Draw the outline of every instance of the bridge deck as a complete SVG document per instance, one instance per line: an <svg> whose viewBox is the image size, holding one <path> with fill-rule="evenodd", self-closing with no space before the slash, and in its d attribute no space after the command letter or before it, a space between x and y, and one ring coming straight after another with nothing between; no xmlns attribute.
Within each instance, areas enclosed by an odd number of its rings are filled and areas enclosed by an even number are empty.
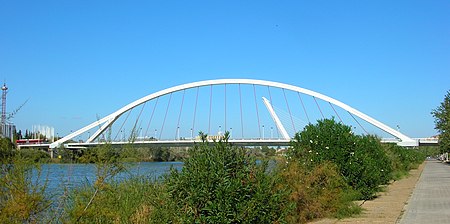
<svg viewBox="0 0 450 224"><path fill-rule="evenodd" d="M406 223L410 224L421 223L450 223L450 217L450 164L434 161L427 161L423 172L406 207L406 210L401 219L400 223Z"/></svg>
<svg viewBox="0 0 450 224"><path fill-rule="evenodd" d="M123 142L111 142L111 144L116 145L124 145L131 144L139 146L140 145L162 146L171 147L185 147L192 146L201 140L193 140L189 139L187 140L169 140L147 141L136 141L131 143L127 141ZM291 140L283 139L230 139L229 142L235 145L240 146L289 146ZM66 143L65 148L73 149L91 147L96 146L100 144L106 144L103 142L93 142L91 143ZM419 144L421 146L438 146L438 139L432 138L417 138L415 139ZM24 144L17 147L21 148L49 148L50 144ZM400 140L393 138L386 138L381 140L382 143L398 143Z"/></svg>

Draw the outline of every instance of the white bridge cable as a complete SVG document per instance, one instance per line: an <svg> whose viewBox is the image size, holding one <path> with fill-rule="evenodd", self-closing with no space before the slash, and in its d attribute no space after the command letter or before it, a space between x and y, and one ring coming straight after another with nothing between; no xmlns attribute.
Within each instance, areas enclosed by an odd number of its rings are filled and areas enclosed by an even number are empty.
<svg viewBox="0 0 450 224"><path fill-rule="evenodd" d="M194 109L193 120L191 130L191 132L195 132L195 125L196 117L198 102L199 91L199 87L197 87L195 103Z"/></svg>
<svg viewBox="0 0 450 224"><path fill-rule="evenodd" d="M227 130L227 84L224 84L224 127L226 133Z"/></svg>
<svg viewBox="0 0 450 224"><path fill-rule="evenodd" d="M153 108L148 124L146 129L144 137L145 136L147 136L148 132L149 129L154 115L156 107L157 107L159 98L158 96L156 99L156 101ZM156 136L155 137L156 139Z"/></svg>
<svg viewBox="0 0 450 224"><path fill-rule="evenodd" d="M169 111L170 103L171 103L172 95L173 92L171 92L169 98L169 99L166 110L163 121L162 126L160 130L160 134L159 139L161 139L163 132L166 119L168 111Z"/></svg>
<svg viewBox="0 0 450 224"><path fill-rule="evenodd" d="M184 103L185 94L185 90L183 90L182 100L180 108L180 112L178 116L177 127L175 128L177 128L175 136L176 136L175 139L179 138L179 134L180 122L182 111Z"/></svg>
<svg viewBox="0 0 450 224"><path fill-rule="evenodd" d="M132 141L136 140L135 137L140 137L138 136L142 134L141 131L142 127L141 129L142 120L139 120L145 107L147 102L145 102L142 106L142 107L140 111L132 128L131 136L130 136L129 140ZM139 130L137 134L136 136L136 133L137 130ZM139 122L139 126L138 124Z"/></svg>
<svg viewBox="0 0 450 224"><path fill-rule="evenodd" d="M300 101L306 117L308 121L308 123L312 123L311 122L310 120L307 112L303 101L301 95L300 97L300 92L297 92L298 97Z"/></svg>
<svg viewBox="0 0 450 224"><path fill-rule="evenodd" d="M286 111L282 109L275 106L273 106L274 109L283 124L294 122L297 126L298 127L303 127L299 129L295 129L289 125L284 125L284 126L291 135L292 136L299 131L301 131L308 123L300 118L297 117L290 114Z"/></svg>
<svg viewBox="0 0 450 224"><path fill-rule="evenodd" d="M117 138L117 137L123 128L130 115L133 110L132 108L127 114L127 115L125 119L122 123L119 129L114 138L114 142ZM112 125L111 123L111 125L110 128ZM104 139L104 134L103 137Z"/></svg>
<svg viewBox="0 0 450 224"><path fill-rule="evenodd" d="M296 131L296 130L292 116L292 115L288 101L286 96L285 89L281 89L283 90L283 93L286 104L289 114L292 125L292 127L294 131L295 133Z"/></svg>
<svg viewBox="0 0 450 224"><path fill-rule="evenodd" d="M270 90L270 86L267 86L268 91L269 95L270 103L273 105L272 95ZM279 128L276 128L278 140L280 137L280 132Z"/></svg>
<svg viewBox="0 0 450 224"><path fill-rule="evenodd" d="M253 85L254 100L256 109L256 112L258 124L259 137L262 138L261 131L260 119L258 109L258 105L257 101L256 92L255 85Z"/></svg>

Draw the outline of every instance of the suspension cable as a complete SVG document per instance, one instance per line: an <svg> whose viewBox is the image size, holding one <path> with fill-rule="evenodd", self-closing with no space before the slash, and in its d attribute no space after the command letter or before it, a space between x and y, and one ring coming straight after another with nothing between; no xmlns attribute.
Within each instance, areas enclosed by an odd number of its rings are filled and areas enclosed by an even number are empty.
<svg viewBox="0 0 450 224"><path fill-rule="evenodd" d="M146 137L151 123L152 121L153 116L157 105L158 103L159 98L160 97L156 98L156 101L152 111L150 119L145 132L145 135Z"/></svg>
<svg viewBox="0 0 450 224"><path fill-rule="evenodd" d="M258 127L260 138L262 138L261 132L261 128L259 114L257 100L256 96L256 92L255 85L253 84L254 100L255 102L256 112L258 123Z"/></svg>
<svg viewBox="0 0 450 224"><path fill-rule="evenodd" d="M240 103L240 107L241 123L241 129L242 133L241 134L243 140L244 138L244 130L243 119L242 104L242 99L241 88L241 84L238 84L239 88L239 93Z"/></svg>
<svg viewBox="0 0 450 224"><path fill-rule="evenodd" d="M179 132L179 127L182 111L184 102L185 94L185 90L183 90L182 102L180 108L180 112L178 117L177 128L175 136L176 136L175 139L177 139Z"/></svg>
<svg viewBox="0 0 450 224"><path fill-rule="evenodd" d="M142 120L139 125L139 126L137 125L141 115L144 109L147 102L144 102L143 107L142 105L141 111L140 111L138 116L133 127L133 128L135 131L137 127L141 128L140 127L142 123ZM138 136L140 134L142 134L138 132Z"/></svg>
<svg viewBox="0 0 450 224"><path fill-rule="evenodd" d="M191 132L192 132L196 129L194 129L196 117L197 106L198 100L199 91L199 87L197 87L196 100L195 102L194 113L192 126L191 130L192 128ZM192 135L191 137L193 137Z"/></svg>
<svg viewBox="0 0 450 224"><path fill-rule="evenodd" d="M321 109L315 97L313 95L313 98L321 114L323 119L325 119L325 118Z"/></svg>
<svg viewBox="0 0 450 224"><path fill-rule="evenodd" d="M117 137L122 129L128 118L130 114L133 109L131 109L127 114L126 118L125 119L121 125L115 137L114 138L114 142L117 138ZM111 131L111 126L109 127L110 129Z"/></svg>
<svg viewBox="0 0 450 224"><path fill-rule="evenodd" d="M170 104L172 96L172 93L170 93L170 95L166 110L165 115L163 121L163 122L160 133L159 140L161 140L162 135L164 126L165 124L166 119Z"/></svg>
<svg viewBox="0 0 450 224"><path fill-rule="evenodd" d="M290 109L289 104L287 100L286 94L285 93L285 89L282 89L283 91L284 98L287 106L291 121L294 132L296 132L296 130L292 116L291 110Z"/></svg>
<svg viewBox="0 0 450 224"><path fill-rule="evenodd" d="M298 98L299 98L301 103L306 116L309 124L311 123L308 115L304 104L299 92L297 92L298 96Z"/></svg>
<svg viewBox="0 0 450 224"><path fill-rule="evenodd" d="M335 113L339 119L342 124L343 122L343 121L335 109L333 105L329 102L328 102Z"/></svg>
<svg viewBox="0 0 450 224"><path fill-rule="evenodd" d="M212 106L212 91L213 87L214 86L210 85L210 102L209 113L208 128L208 135L211 135L211 122Z"/></svg>
<svg viewBox="0 0 450 224"><path fill-rule="evenodd" d="M274 104L272 100L272 94L271 96L270 86L267 86L269 95L270 101L272 105ZM278 139L280 139L280 133L278 127L276 128L277 134Z"/></svg>
<svg viewBox="0 0 450 224"><path fill-rule="evenodd" d="M357 123L362 129L367 135L368 133L360 123L353 115L353 114L347 111L351 116Z"/></svg>
<svg viewBox="0 0 450 224"><path fill-rule="evenodd" d="M227 93L226 95L227 91L226 92L227 88L227 84L225 82L224 87L224 119L225 117L224 124L224 129L226 133L227 130Z"/></svg>

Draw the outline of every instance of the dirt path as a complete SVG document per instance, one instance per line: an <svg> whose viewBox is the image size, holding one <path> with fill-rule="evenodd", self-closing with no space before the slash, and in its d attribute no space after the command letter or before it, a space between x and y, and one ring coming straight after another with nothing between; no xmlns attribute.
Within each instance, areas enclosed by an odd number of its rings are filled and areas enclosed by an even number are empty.
<svg viewBox="0 0 450 224"><path fill-rule="evenodd" d="M426 163L422 163L417 170L410 170L410 175L406 178L394 182L388 186L385 192L380 193L380 196L373 200L364 202L361 206L364 210L362 214L356 217L339 220L335 219L324 219L312 222L310 224L332 224L365 223L396 223L401 215L407 202L411 195L422 172Z"/></svg>

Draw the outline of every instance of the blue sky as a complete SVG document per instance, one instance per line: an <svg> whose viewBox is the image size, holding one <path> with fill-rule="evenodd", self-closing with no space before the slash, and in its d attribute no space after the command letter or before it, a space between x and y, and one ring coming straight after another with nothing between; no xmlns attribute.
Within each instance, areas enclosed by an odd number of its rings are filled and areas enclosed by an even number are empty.
<svg viewBox="0 0 450 224"><path fill-rule="evenodd" d="M176 85L202 80L222 78L249 78L276 81L314 90L337 99L391 126L399 125L403 133L413 137L424 137L436 134L431 110L437 107L450 87L450 1L428 1L120 1L0 1L0 79L5 80L9 87L7 111L11 112L29 98L27 103L12 120L19 129L26 130L37 124L53 126L60 135L66 134L96 120L143 96Z"/></svg>

